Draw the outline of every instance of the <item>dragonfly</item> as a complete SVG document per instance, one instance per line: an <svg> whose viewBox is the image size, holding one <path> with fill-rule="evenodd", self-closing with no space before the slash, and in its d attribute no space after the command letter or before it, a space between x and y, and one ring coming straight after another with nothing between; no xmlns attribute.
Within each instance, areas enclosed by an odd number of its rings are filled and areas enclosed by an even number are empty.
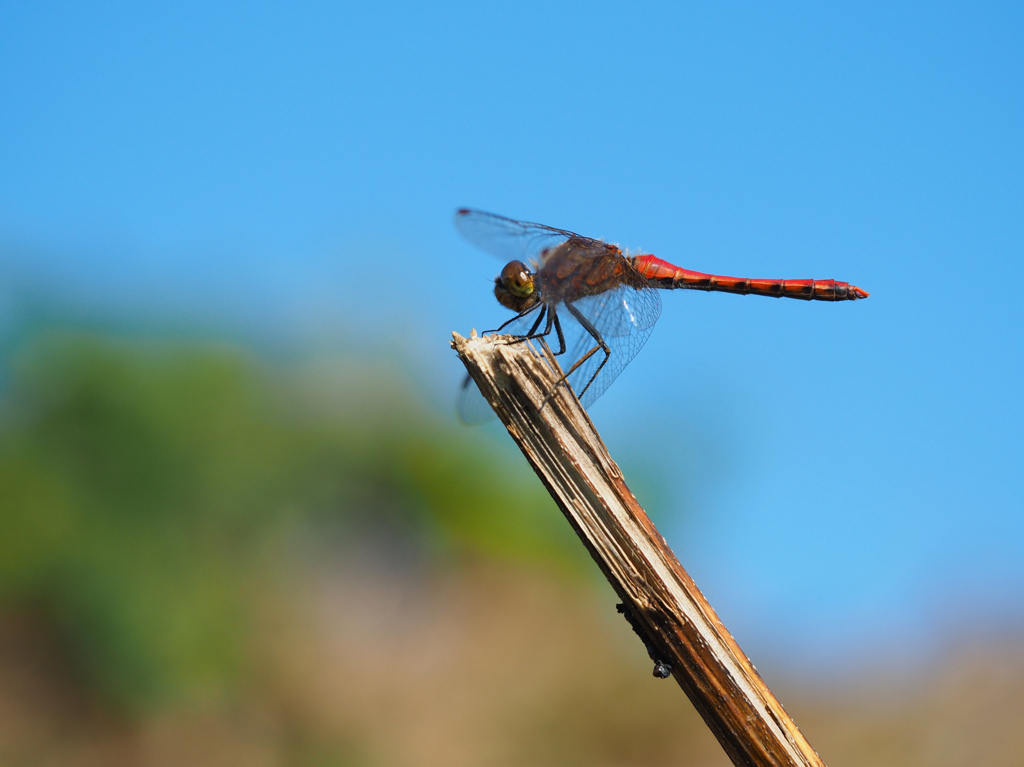
<svg viewBox="0 0 1024 767"><path fill-rule="evenodd" d="M857 286L835 280L739 278L705 273L682 268L649 254L630 255L613 244L566 230L471 209L459 209L456 214L456 226L468 241L508 262L494 280L493 294L499 303L515 315L491 333L509 333L512 343L537 340L557 358L565 371L558 382L567 381L585 408L598 399L646 343L661 312L660 290L688 289L817 301L864 300L869 294ZM457 409L461 420L471 424L486 420L494 415L468 375L460 391Z"/></svg>

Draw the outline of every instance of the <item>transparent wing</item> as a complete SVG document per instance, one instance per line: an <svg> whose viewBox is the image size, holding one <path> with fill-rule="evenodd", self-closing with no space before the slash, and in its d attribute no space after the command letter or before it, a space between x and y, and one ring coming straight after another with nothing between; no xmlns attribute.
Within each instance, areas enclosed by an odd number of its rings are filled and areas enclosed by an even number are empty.
<svg viewBox="0 0 1024 767"><path fill-rule="evenodd" d="M495 418L494 411L481 393L472 377L467 374L460 386L456 401L456 411L461 421L468 425L476 425L484 423Z"/></svg>
<svg viewBox="0 0 1024 767"><path fill-rule="evenodd" d="M570 238L576 238L582 245L592 241L586 238L569 231L529 222L518 221L498 215L470 209L461 209L456 214L455 220L457 228L470 242L506 261L516 260L540 262L544 252Z"/></svg>
<svg viewBox="0 0 1024 767"><path fill-rule="evenodd" d="M569 376L568 380L584 406L589 408L607 389L648 340L661 311L661 299L657 290L632 288L624 285L610 291L578 300L573 305L599 332L610 349L608 361L602 366L605 356L603 350L599 348ZM558 306L558 316L566 336L567 353L559 357L559 364L565 372L598 344L591 334L576 320L564 306Z"/></svg>
<svg viewBox="0 0 1024 767"><path fill-rule="evenodd" d="M658 290L646 288L639 289L623 285L613 290L578 300L573 305L599 333L609 348L610 355L604 364L605 354L589 331L577 321L563 304L557 305L556 310L565 340L565 352L556 358L564 373L592 349L598 349L567 378L580 400L587 409L602 395L648 340L661 313L661 299ZM457 408L460 419L468 424L482 423L494 417L493 411L468 375L459 391ZM512 335L525 336L534 325L538 315L536 311L514 321L501 332ZM552 350L557 352L559 347L556 333L552 331L547 340ZM537 330L543 331L544 323Z"/></svg>

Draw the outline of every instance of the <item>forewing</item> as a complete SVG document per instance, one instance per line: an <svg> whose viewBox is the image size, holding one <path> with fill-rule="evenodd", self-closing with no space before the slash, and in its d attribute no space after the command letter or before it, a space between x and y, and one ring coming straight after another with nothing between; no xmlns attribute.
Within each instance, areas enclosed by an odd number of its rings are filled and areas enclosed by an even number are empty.
<svg viewBox="0 0 1024 767"><path fill-rule="evenodd" d="M498 215L476 210L462 209L457 212L455 220L458 229L470 242L506 261L517 260L528 262L539 262L544 252L570 238L587 239L566 230L562 230L540 224L518 221Z"/></svg>
<svg viewBox="0 0 1024 767"><path fill-rule="evenodd" d="M602 395L648 340L661 311L661 299L657 290L622 285L614 290L577 300L573 305L598 331L610 349L610 356L604 365L605 354L591 334L562 306L558 306L558 316L566 335L567 353L557 358L564 372L595 347L599 348L569 376L568 381L581 400L584 407L588 407Z"/></svg>

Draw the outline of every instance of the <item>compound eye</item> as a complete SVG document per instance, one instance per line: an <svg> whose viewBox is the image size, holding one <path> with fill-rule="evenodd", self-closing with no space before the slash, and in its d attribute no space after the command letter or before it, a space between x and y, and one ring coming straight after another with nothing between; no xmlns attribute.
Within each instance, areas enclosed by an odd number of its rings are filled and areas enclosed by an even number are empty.
<svg viewBox="0 0 1024 767"><path fill-rule="evenodd" d="M509 262L502 270L500 278L501 283L506 290L514 296L521 298L529 297L534 292L534 279L524 263L518 260Z"/></svg>

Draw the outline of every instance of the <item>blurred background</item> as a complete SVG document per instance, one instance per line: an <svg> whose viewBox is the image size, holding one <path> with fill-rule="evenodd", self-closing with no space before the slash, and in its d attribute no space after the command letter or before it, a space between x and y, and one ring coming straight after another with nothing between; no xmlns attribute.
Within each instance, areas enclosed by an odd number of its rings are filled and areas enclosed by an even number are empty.
<svg viewBox="0 0 1024 767"><path fill-rule="evenodd" d="M1024 457L1022 253L1024 249L1024 16L1018 4L588 4L50 3L0 3L0 763L15 765L316 765L729 764L675 683L654 681L645 651L614 608L615 597L500 427L463 428L452 406L462 373L448 334L494 327L508 316L489 292L500 263L459 239L451 221L456 207L472 206L608 239L701 271L750 276L849 280L872 293L868 301L832 305L691 292L670 294L653 339L591 412L631 485L720 616L828 764L1024 764Z"/></svg>

